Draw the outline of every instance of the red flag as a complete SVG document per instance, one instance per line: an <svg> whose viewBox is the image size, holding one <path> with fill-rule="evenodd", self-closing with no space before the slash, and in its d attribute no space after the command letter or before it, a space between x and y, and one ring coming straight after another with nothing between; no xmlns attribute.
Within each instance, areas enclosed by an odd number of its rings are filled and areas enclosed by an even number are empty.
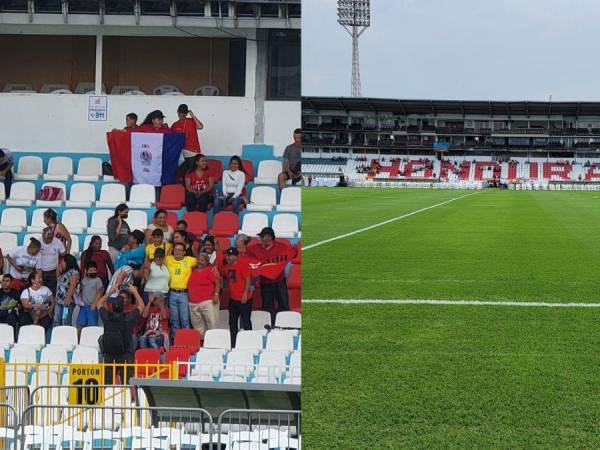
<svg viewBox="0 0 600 450"><path fill-rule="evenodd" d="M132 164L131 155L131 133L123 131L112 131L107 133L107 139L114 178L124 183L129 183L133 182Z"/></svg>

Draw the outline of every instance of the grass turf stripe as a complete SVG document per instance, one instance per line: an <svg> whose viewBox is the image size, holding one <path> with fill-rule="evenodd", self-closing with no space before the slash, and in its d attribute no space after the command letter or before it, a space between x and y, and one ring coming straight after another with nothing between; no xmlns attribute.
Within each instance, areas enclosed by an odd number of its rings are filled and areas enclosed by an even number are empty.
<svg viewBox="0 0 600 450"><path fill-rule="evenodd" d="M303 299L302 304L345 304L366 305L383 304L387 305L391 304L404 305L451 305L474 306L501 306L510 307L514 306L521 307L537 307L560 308L600 308L600 303L578 303L574 302L564 303L535 302L507 301L488 301L466 300L435 300L385 299Z"/></svg>

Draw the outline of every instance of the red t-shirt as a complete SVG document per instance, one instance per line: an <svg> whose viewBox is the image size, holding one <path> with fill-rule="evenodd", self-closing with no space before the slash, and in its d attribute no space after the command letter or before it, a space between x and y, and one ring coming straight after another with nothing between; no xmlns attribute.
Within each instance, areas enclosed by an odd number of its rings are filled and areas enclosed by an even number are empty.
<svg viewBox="0 0 600 450"><path fill-rule="evenodd" d="M196 171L192 171L185 176L190 180L191 189L195 191L200 191L205 189L209 186L210 176L206 170L200 178L196 173Z"/></svg>
<svg viewBox="0 0 600 450"><path fill-rule="evenodd" d="M238 260L234 265L227 265L225 269L226 273L226 277L228 281L230 297L232 300L241 301L246 284L245 278L251 275L250 266L244 261Z"/></svg>
<svg viewBox="0 0 600 450"><path fill-rule="evenodd" d="M197 304L209 300L213 299L215 290L214 284L218 277L213 268L209 266L202 269L193 271L188 280L188 297L189 303Z"/></svg>
<svg viewBox="0 0 600 450"><path fill-rule="evenodd" d="M160 308L153 306L150 307L148 316L145 323L145 333L163 331L170 334L169 321L169 311L166 307L166 318L162 319L161 316Z"/></svg>
<svg viewBox="0 0 600 450"><path fill-rule="evenodd" d="M191 118L184 118L186 119L181 119L173 123L171 127L171 132L176 133L185 133L186 138L183 149L196 153L200 153L201 151L199 140L197 132L197 127L195 121Z"/></svg>
<svg viewBox="0 0 600 450"><path fill-rule="evenodd" d="M285 274L284 270L287 263L295 257L297 252L290 244L275 240L269 249L264 248L260 243L251 244L247 247L246 252L247 257L255 260L262 264L276 264L271 268L277 271L277 273L268 278L261 276L261 283L266 284L277 282L284 278Z"/></svg>
<svg viewBox="0 0 600 450"><path fill-rule="evenodd" d="M141 126L132 131L137 132L141 132L160 133L165 134L171 132L167 124L163 124L163 128L156 128L151 124L144 124L146 125L141 125Z"/></svg>

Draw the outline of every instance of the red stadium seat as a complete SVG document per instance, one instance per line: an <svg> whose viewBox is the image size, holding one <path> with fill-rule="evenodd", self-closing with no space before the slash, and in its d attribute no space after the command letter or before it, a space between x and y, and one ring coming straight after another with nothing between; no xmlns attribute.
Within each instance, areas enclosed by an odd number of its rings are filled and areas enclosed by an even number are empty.
<svg viewBox="0 0 600 450"><path fill-rule="evenodd" d="M287 281L289 301L290 305L290 310L295 311L301 311L301 265L296 264L292 264L288 276Z"/></svg>
<svg viewBox="0 0 600 450"><path fill-rule="evenodd" d="M167 222L175 231L177 224L178 220L179 220L178 216L175 212L171 211L167 211Z"/></svg>
<svg viewBox="0 0 600 450"><path fill-rule="evenodd" d="M240 228L239 217L235 214L231 212L220 212L215 214L213 220L213 226L211 230L210 229L210 234L216 237L230 237L236 234Z"/></svg>
<svg viewBox="0 0 600 450"><path fill-rule="evenodd" d="M183 185L177 184L171 185L166 185L161 188L160 198L157 204L157 209L164 209L177 210L181 208L185 203L185 189Z"/></svg>
<svg viewBox="0 0 600 450"><path fill-rule="evenodd" d="M208 163L208 167L209 175L215 178L216 181L221 181L222 177L223 167L222 161L213 159L209 159L207 161Z"/></svg>
<svg viewBox="0 0 600 450"><path fill-rule="evenodd" d="M135 353L134 359L136 364L157 364L157 365L161 363L160 356L160 350L156 349L138 349ZM140 378L155 377L159 375L158 371L159 371L158 367L146 366L148 367L136 367L136 377Z"/></svg>
<svg viewBox="0 0 600 450"><path fill-rule="evenodd" d="M302 244L301 246L301 241L298 241L296 245L297 253L297 255L292 261L293 264L301 264L301 250Z"/></svg>
<svg viewBox="0 0 600 450"><path fill-rule="evenodd" d="M183 219L187 222L188 226L187 230L192 233L199 237L204 234L208 231L208 219L206 213L197 211L187 212L183 215Z"/></svg>
<svg viewBox="0 0 600 450"><path fill-rule="evenodd" d="M169 364L173 362L189 362L191 354L190 350L187 348L170 348L165 354L165 364ZM189 366L181 364L183 365L178 365L178 378L181 379L187 377L188 367ZM166 374L161 374L161 378L169 378L169 373L164 373Z"/></svg>
<svg viewBox="0 0 600 450"><path fill-rule="evenodd" d="M175 336L174 343L172 348L183 348L189 350L191 354L195 354L199 349L201 347L202 341L200 333L194 329L182 329L177 329Z"/></svg>
<svg viewBox="0 0 600 450"><path fill-rule="evenodd" d="M242 166L246 175L246 179L245 181L246 183L250 182L254 180L254 166L252 161L250 160L242 160Z"/></svg>

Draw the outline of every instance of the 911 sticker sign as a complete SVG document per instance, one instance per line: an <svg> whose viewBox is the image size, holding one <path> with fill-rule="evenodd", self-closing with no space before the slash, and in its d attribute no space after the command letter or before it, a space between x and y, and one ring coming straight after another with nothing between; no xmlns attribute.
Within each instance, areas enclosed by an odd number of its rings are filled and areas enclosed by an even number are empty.
<svg viewBox="0 0 600 450"><path fill-rule="evenodd" d="M98 96L90 95L88 98L89 102L88 109L88 121L107 121L107 96Z"/></svg>
<svg viewBox="0 0 600 450"><path fill-rule="evenodd" d="M72 385L69 389L69 404L76 405L98 405L103 403L103 397L104 389L99 387L104 384L104 371L101 366L89 364L72 364L69 368L69 385Z"/></svg>

